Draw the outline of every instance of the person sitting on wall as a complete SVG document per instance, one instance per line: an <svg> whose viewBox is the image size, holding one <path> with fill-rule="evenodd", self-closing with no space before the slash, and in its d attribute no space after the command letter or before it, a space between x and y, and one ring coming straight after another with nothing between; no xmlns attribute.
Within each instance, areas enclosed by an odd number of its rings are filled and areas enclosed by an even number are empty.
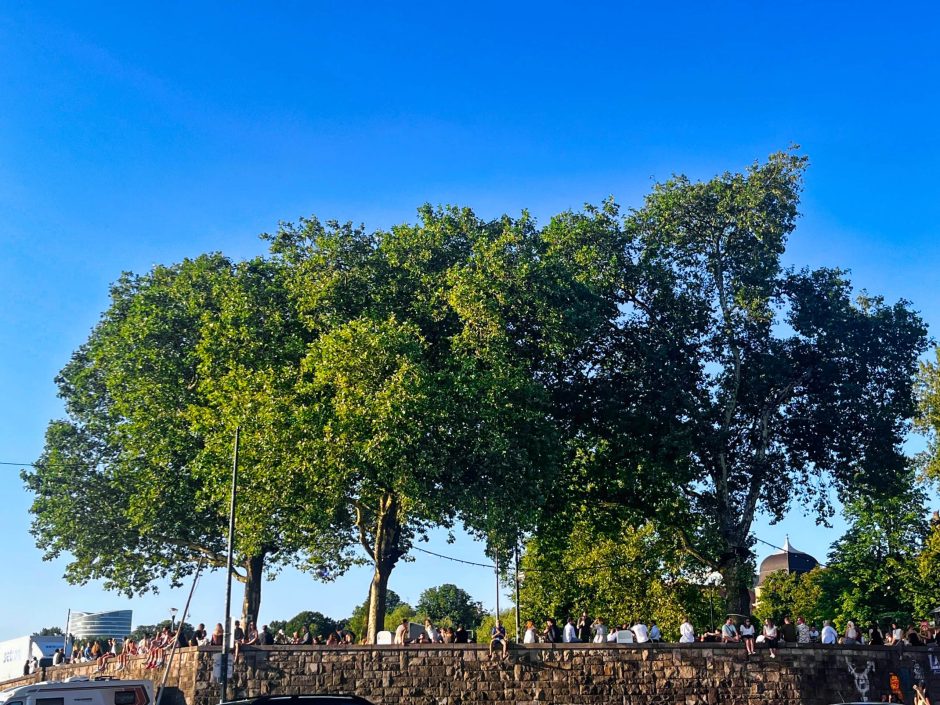
<svg viewBox="0 0 940 705"><path fill-rule="evenodd" d="M686 616L683 622L680 626L680 636L679 643L695 643L695 633L694 628L689 620L688 616Z"/></svg>
<svg viewBox="0 0 940 705"><path fill-rule="evenodd" d="M796 630L797 632L797 643L801 645L809 644L812 640L810 628L806 623L804 617L799 616L797 620Z"/></svg>
<svg viewBox="0 0 940 705"><path fill-rule="evenodd" d="M569 615L567 618L566 623L563 629L563 643L575 643L579 641L573 616Z"/></svg>
<svg viewBox="0 0 940 705"><path fill-rule="evenodd" d="M747 656L751 656L756 654L755 626L751 622L750 618L745 618L744 623L740 625L739 632L740 637L743 641L746 649Z"/></svg>
<svg viewBox="0 0 940 705"><path fill-rule="evenodd" d="M469 639L469 634L463 624L458 624L456 629L454 632L454 643L468 643Z"/></svg>
<svg viewBox="0 0 940 705"><path fill-rule="evenodd" d="M781 638L785 643L797 643L798 638L796 628L789 616L784 616L782 624L779 629Z"/></svg>
<svg viewBox="0 0 940 705"><path fill-rule="evenodd" d="M603 618L597 617L591 625L594 632L594 636L593 643L603 644L607 642L608 628Z"/></svg>
<svg viewBox="0 0 940 705"><path fill-rule="evenodd" d="M504 659L508 657L508 642L506 636L506 629L502 624L501 620L497 619L490 632L490 643L489 648L490 658L493 657L494 651L497 647L501 648L502 656Z"/></svg>
<svg viewBox="0 0 940 705"><path fill-rule="evenodd" d="M268 625L263 625L262 630L259 635L259 644L266 646L274 645L274 636L270 631Z"/></svg>
<svg viewBox="0 0 940 705"><path fill-rule="evenodd" d="M649 632L650 640L657 643L662 641L662 634L660 629L655 620L651 620Z"/></svg>
<svg viewBox="0 0 940 705"><path fill-rule="evenodd" d="M296 642L300 645L308 645L308 646L313 644L313 638L310 629L308 625L304 625L302 633L298 642Z"/></svg>
<svg viewBox="0 0 940 705"><path fill-rule="evenodd" d="M403 645L410 643L410 623L407 618L403 618L400 625L397 627L394 638L394 644Z"/></svg>
<svg viewBox="0 0 940 705"><path fill-rule="evenodd" d="M215 646L222 646L224 637L224 633L223 626L218 622L210 638L210 645Z"/></svg>
<svg viewBox="0 0 940 705"><path fill-rule="evenodd" d="M556 623L555 619L552 616L546 619L546 625L541 635L544 642L549 643L557 643L561 641L562 634Z"/></svg>
<svg viewBox="0 0 940 705"><path fill-rule="evenodd" d="M129 635L124 641L121 652L118 658L118 664L115 671L123 670L128 667L130 656L136 656L138 652L137 644Z"/></svg>
<svg viewBox="0 0 940 705"><path fill-rule="evenodd" d="M779 631L771 618L765 619L763 629L764 643L768 645L771 658L776 658L776 652L779 640Z"/></svg>
<svg viewBox="0 0 940 705"><path fill-rule="evenodd" d="M821 644L836 645L839 636L829 620L824 620L824 625L821 634Z"/></svg>
<svg viewBox="0 0 940 705"><path fill-rule="evenodd" d="M740 643L740 637L732 617L729 616L721 629L721 643Z"/></svg>
<svg viewBox="0 0 940 705"><path fill-rule="evenodd" d="M523 644L535 644L538 640L537 632L534 621L530 619L525 622L524 629Z"/></svg>
<svg viewBox="0 0 940 705"><path fill-rule="evenodd" d="M648 626L638 619L631 629L636 643L640 644L645 643L651 640L650 629L649 631Z"/></svg>
<svg viewBox="0 0 940 705"><path fill-rule="evenodd" d="M592 640L592 621L585 610L581 615L576 625L578 641L585 643L590 643Z"/></svg>
<svg viewBox="0 0 940 705"><path fill-rule="evenodd" d="M240 655L242 649L247 646L253 646L259 643L259 633L256 628L254 622L248 622L248 628L242 640L236 640L234 654L234 662L238 664Z"/></svg>
<svg viewBox="0 0 940 705"><path fill-rule="evenodd" d="M206 644L208 640L208 634L204 624L200 623L196 629L194 630L192 638L190 642L190 646L202 646Z"/></svg>

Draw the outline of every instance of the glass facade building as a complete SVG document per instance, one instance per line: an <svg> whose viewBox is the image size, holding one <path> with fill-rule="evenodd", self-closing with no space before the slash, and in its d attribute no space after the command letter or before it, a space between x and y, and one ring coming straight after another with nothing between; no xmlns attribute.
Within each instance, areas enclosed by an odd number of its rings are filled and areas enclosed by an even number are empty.
<svg viewBox="0 0 940 705"><path fill-rule="evenodd" d="M96 636L122 638L126 637L132 630L132 610L117 610L119 611L95 612L72 612L69 617L68 624L68 632L75 638L84 638Z"/></svg>

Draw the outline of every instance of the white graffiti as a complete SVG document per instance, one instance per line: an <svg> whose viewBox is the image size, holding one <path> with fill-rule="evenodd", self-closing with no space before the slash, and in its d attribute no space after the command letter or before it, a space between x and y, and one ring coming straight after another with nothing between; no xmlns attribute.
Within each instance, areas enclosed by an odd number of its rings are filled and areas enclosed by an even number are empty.
<svg viewBox="0 0 940 705"><path fill-rule="evenodd" d="M855 685L860 697L862 701L867 701L870 688L870 680L869 675L874 669L874 665L873 661L868 661L864 670L860 671L855 669L848 656L845 657L849 672L852 674L855 680Z"/></svg>

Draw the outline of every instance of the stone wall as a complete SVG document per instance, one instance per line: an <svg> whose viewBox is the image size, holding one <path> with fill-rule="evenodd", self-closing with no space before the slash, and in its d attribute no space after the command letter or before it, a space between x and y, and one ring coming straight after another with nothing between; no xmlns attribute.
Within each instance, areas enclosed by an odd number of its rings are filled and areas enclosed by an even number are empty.
<svg viewBox="0 0 940 705"><path fill-rule="evenodd" d="M353 693L387 705L422 703L430 705L489 705L493 703L572 705L649 704L676 705L723 704L772 705L796 703L819 705L866 699L878 701L895 685L911 704L911 684L920 679L928 682L936 702L940 699L940 649L833 647L781 648L777 660L761 650L756 657L747 658L742 647L705 644L641 646L605 646L587 644L516 646L506 660L491 660L485 646L445 645L397 647L263 647L245 650L231 677L231 699L272 693ZM213 705L219 701L219 687L211 675L218 648L182 649L177 655L168 678L170 705ZM47 676L95 675L89 666L68 666L55 669ZM116 675L127 678L149 677L158 680L160 674L135 666Z"/></svg>

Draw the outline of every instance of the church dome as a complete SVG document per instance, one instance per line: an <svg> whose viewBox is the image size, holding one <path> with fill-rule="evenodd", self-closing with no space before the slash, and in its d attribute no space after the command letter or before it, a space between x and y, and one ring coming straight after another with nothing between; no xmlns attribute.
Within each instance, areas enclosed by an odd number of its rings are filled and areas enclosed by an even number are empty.
<svg viewBox="0 0 940 705"><path fill-rule="evenodd" d="M768 575L781 570L791 573L807 573L820 564L814 557L791 546L787 537L782 549L764 559L760 565L757 586L762 585Z"/></svg>

